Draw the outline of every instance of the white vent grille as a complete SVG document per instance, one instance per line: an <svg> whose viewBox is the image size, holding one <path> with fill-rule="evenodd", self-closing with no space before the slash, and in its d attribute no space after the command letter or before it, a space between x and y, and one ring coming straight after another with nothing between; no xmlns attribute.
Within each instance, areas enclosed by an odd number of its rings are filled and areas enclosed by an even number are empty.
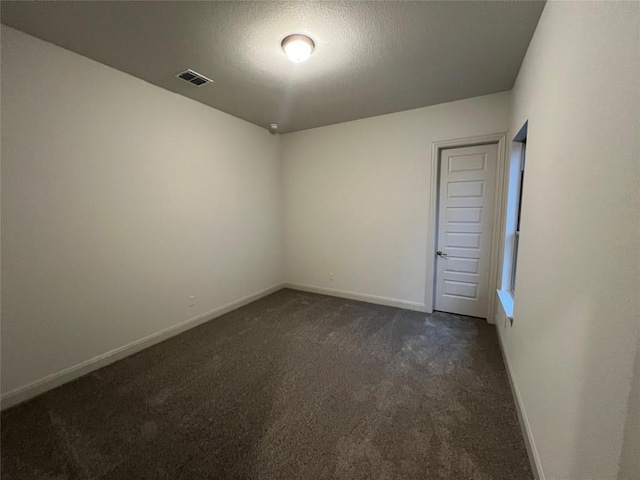
<svg viewBox="0 0 640 480"><path fill-rule="evenodd" d="M188 69L176 75L179 78L199 87L208 83L212 83L214 81L190 69Z"/></svg>

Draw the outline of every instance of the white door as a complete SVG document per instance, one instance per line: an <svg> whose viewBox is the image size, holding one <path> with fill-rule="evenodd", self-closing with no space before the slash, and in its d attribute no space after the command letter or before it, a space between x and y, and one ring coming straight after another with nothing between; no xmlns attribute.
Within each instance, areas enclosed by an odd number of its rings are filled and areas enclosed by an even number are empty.
<svg viewBox="0 0 640 480"><path fill-rule="evenodd" d="M488 317L489 281L492 221L497 157L497 144L447 149L442 150L440 164L437 251L436 256L436 287L435 310L483 318Z"/></svg>

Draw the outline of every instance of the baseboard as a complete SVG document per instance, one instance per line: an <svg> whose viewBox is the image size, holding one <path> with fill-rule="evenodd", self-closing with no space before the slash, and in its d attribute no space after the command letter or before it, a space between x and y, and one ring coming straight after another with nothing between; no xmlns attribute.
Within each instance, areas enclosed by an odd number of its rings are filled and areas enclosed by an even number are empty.
<svg viewBox="0 0 640 480"><path fill-rule="evenodd" d="M510 385L516 407L517 414L532 470L536 480L545 480L545 478L542 467L526 412L511 365L508 354L503 341L501 327L497 323L498 336L500 346L506 367Z"/></svg>
<svg viewBox="0 0 640 480"><path fill-rule="evenodd" d="M69 382L89 373L172 337L259 299L283 288L283 284L278 284L217 308L208 312L165 329L100 355L81 363L52 374L3 394L0 398L0 408L3 410L28 400L47 391Z"/></svg>
<svg viewBox="0 0 640 480"><path fill-rule="evenodd" d="M376 304L401 308L421 312L425 312L426 308L424 303L414 302L385 297L327 288L293 283L285 283L282 287L306 292L322 294L332 296Z"/></svg>

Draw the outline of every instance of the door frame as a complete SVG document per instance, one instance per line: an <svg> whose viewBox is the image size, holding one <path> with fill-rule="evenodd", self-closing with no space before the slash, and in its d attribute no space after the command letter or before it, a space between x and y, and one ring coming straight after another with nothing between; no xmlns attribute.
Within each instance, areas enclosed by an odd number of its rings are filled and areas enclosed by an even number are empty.
<svg viewBox="0 0 640 480"><path fill-rule="evenodd" d="M501 228L504 206L504 193L506 144L507 132L478 136L439 141L432 143L430 179L430 204L428 209L427 250L425 309L428 313L433 313L435 302L436 274L435 262L438 228L438 200L440 177L441 150L453 148L477 146L491 144L497 144L497 158L494 200L493 204L494 212L491 228L491 238L489 284L489 293L487 319L488 323L494 323L494 316L498 283L499 251L501 240Z"/></svg>

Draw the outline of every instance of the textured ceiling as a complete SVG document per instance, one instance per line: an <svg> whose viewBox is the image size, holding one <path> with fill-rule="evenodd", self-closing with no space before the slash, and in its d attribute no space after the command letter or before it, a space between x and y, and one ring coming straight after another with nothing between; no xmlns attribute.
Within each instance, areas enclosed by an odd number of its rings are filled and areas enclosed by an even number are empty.
<svg viewBox="0 0 640 480"><path fill-rule="evenodd" d="M507 90L511 88L544 5L540 2L162 2L3 2L1 8L3 23L170 90L264 127L276 121L283 133ZM316 48L307 63L295 64L287 59L280 47L281 40L291 33L305 33L315 41ZM214 84L196 88L174 76L188 67L214 80Z"/></svg>

